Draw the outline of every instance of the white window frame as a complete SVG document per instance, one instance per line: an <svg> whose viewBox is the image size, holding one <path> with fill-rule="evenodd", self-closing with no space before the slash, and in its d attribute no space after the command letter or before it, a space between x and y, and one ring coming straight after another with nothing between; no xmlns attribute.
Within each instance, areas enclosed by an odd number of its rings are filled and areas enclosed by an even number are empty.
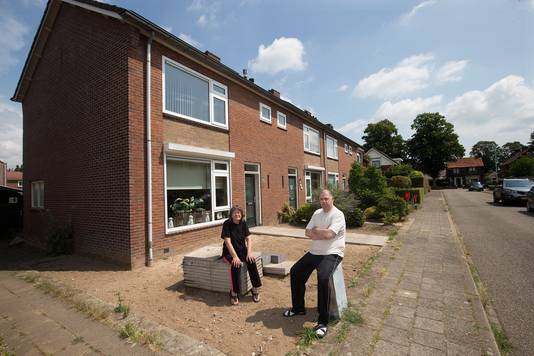
<svg viewBox="0 0 534 356"><path fill-rule="evenodd" d="M311 202L312 200L311 178L311 171L305 171L305 190L306 202ZM309 187L308 185L309 182Z"/></svg>
<svg viewBox="0 0 534 356"><path fill-rule="evenodd" d="M328 135L326 135L326 144L327 150L326 148L327 154L327 158L338 160L338 152L337 139L334 138ZM334 148L333 156L330 152L329 154L329 147L328 140L333 141L333 150Z"/></svg>
<svg viewBox="0 0 534 356"><path fill-rule="evenodd" d="M356 153L356 161L359 163L361 163L361 155L360 153Z"/></svg>
<svg viewBox="0 0 534 356"><path fill-rule="evenodd" d="M349 145L348 147L349 149L349 155L352 155L352 146Z"/></svg>
<svg viewBox="0 0 534 356"><path fill-rule="evenodd" d="M42 181L35 181L31 182L31 208L36 209L44 209L44 181L40 180Z"/></svg>
<svg viewBox="0 0 534 356"><path fill-rule="evenodd" d="M23 182L21 181L17 181L17 187L23 187Z"/></svg>
<svg viewBox="0 0 534 356"><path fill-rule="evenodd" d="M382 167L381 166L381 162L380 158L376 159L372 159L371 162L371 166L378 168ZM378 162L378 165L375 165L376 162Z"/></svg>
<svg viewBox="0 0 534 356"><path fill-rule="evenodd" d="M287 130L287 117L284 113L277 111L277 127L282 129ZM283 117L284 119L284 125L281 125L280 122L280 117Z"/></svg>
<svg viewBox="0 0 534 356"><path fill-rule="evenodd" d="M185 119L206 125L219 127L221 128L228 129L229 118L228 115L228 87L225 85L214 80L191 69L167 57L162 56L162 95L163 113L176 117ZM164 64L169 64L177 69L185 72L209 83L209 88L208 97L209 99L209 111L210 121L208 122L186 115L182 114L166 109L165 79L166 65ZM225 115L226 121L224 125L214 120L214 99L217 98L225 102ZM224 88L226 94L224 95L214 90L214 85Z"/></svg>
<svg viewBox="0 0 534 356"><path fill-rule="evenodd" d="M304 151L313 154L321 156L320 155L320 138L319 131L309 126L303 124L303 131L304 147ZM318 144L317 151L312 151L310 148L311 139L310 134L306 131L311 131L317 135L317 142ZM308 147L306 147L306 142L307 142L306 138L308 138Z"/></svg>
<svg viewBox="0 0 534 356"><path fill-rule="evenodd" d="M267 123L271 124L272 122L272 111L271 107L260 102L259 105L259 112L260 120ZM263 117L263 110L264 108L269 110L269 118L267 118Z"/></svg>
<svg viewBox="0 0 534 356"><path fill-rule="evenodd" d="M344 144L344 149L345 153L348 153L348 144Z"/></svg>
<svg viewBox="0 0 534 356"><path fill-rule="evenodd" d="M166 234L172 234L214 226L223 224L226 219L215 220L215 216L217 212L225 211L229 211L232 199L231 182L231 161L226 161L206 158L204 159L191 158L165 153L164 156L164 188L163 186L165 201L165 222L164 220ZM172 228L169 228L168 223L168 210L167 208L169 204L167 197L167 160L174 160L205 163L210 161L210 170L212 191L210 192L211 198L211 217L212 221L190 225L186 225ZM218 176L227 177L227 200L228 204L225 206L216 206L215 187L215 177ZM215 163L223 163L227 164L227 170L215 170Z"/></svg>
<svg viewBox="0 0 534 356"><path fill-rule="evenodd" d="M328 172L327 175L327 182L330 183L330 179L329 181L330 176L334 176L334 184L337 188L339 185L339 173L335 172Z"/></svg>

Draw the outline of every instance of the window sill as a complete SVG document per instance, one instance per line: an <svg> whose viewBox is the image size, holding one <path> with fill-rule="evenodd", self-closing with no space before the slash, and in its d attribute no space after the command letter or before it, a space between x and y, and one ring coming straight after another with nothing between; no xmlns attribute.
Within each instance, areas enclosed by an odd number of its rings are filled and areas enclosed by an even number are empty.
<svg viewBox="0 0 534 356"><path fill-rule="evenodd" d="M192 124L196 124L208 127L208 128L212 128L227 132L229 130L228 126L218 125L213 123L200 120L186 117L183 116L170 111L164 110L163 111L163 115L174 119L179 119Z"/></svg>
<svg viewBox="0 0 534 356"><path fill-rule="evenodd" d="M287 127L282 126L278 126L276 127L282 130L287 131Z"/></svg>
<svg viewBox="0 0 534 356"><path fill-rule="evenodd" d="M186 232L198 230L215 226L222 225L226 219L223 219L219 220L203 223L191 225L187 225L174 228L170 229L166 228L166 236L169 236L178 234Z"/></svg>
<svg viewBox="0 0 534 356"><path fill-rule="evenodd" d="M265 119L260 117L260 122L266 123L267 124L272 125L272 121L269 121Z"/></svg>
<svg viewBox="0 0 534 356"><path fill-rule="evenodd" d="M321 156L320 153L311 151L304 149L304 152L310 154L316 155L317 156Z"/></svg>
<svg viewBox="0 0 534 356"><path fill-rule="evenodd" d="M327 156L328 159L337 161L340 159L338 158Z"/></svg>

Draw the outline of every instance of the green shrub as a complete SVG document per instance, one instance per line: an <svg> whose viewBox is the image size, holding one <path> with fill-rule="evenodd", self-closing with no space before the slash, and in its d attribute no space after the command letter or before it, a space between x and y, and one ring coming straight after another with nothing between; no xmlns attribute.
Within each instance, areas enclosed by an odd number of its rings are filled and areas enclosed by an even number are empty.
<svg viewBox="0 0 534 356"><path fill-rule="evenodd" d="M381 217L381 215L376 206L372 206L365 209L364 213L366 220L371 219L380 219Z"/></svg>
<svg viewBox="0 0 534 356"><path fill-rule="evenodd" d="M423 188L425 185L425 178L423 177L412 177L411 179L412 187Z"/></svg>
<svg viewBox="0 0 534 356"><path fill-rule="evenodd" d="M402 218L408 214L408 205L405 200L390 192L380 197L378 203L377 207L379 212L386 216L386 213L390 213L399 217L399 219Z"/></svg>
<svg viewBox="0 0 534 356"><path fill-rule="evenodd" d="M365 221L365 217L364 214L362 210L358 208L356 208L350 211L346 212L345 213L345 218L347 227L351 228L354 227L362 227Z"/></svg>
<svg viewBox="0 0 534 356"><path fill-rule="evenodd" d="M290 222L291 224L300 225L304 225L308 223L311 218L313 214L318 208L314 203L314 205L307 203L306 203L296 210L295 214L294 214L292 219Z"/></svg>
<svg viewBox="0 0 534 356"><path fill-rule="evenodd" d="M422 204L425 192L425 188L407 188L403 189L395 189L394 191L395 195L396 195L406 201L417 204Z"/></svg>
<svg viewBox="0 0 534 356"><path fill-rule="evenodd" d="M286 223L292 221L296 212L294 208L289 206L288 203L284 203L282 209L277 212L277 215L280 222Z"/></svg>
<svg viewBox="0 0 534 356"><path fill-rule="evenodd" d="M410 177L406 176L394 176L392 177L391 178L391 183L390 183L392 187L401 188L407 188L411 187L411 181Z"/></svg>
<svg viewBox="0 0 534 356"><path fill-rule="evenodd" d="M390 178L394 176L404 176L409 177L412 173L414 171L410 164L399 164L397 165L391 166L387 171L386 169L385 176L389 178Z"/></svg>
<svg viewBox="0 0 534 356"><path fill-rule="evenodd" d="M65 254L69 254L73 253L73 239L72 226L69 224L63 224L51 219L47 235L47 253L54 256L59 255Z"/></svg>
<svg viewBox="0 0 534 356"><path fill-rule="evenodd" d="M383 219L382 217L382 222L386 225L392 225L400 220L399 216L390 212L386 212L384 215Z"/></svg>
<svg viewBox="0 0 534 356"><path fill-rule="evenodd" d="M417 177L424 177L424 176L423 172L417 170L413 170L410 174L411 179L412 178Z"/></svg>

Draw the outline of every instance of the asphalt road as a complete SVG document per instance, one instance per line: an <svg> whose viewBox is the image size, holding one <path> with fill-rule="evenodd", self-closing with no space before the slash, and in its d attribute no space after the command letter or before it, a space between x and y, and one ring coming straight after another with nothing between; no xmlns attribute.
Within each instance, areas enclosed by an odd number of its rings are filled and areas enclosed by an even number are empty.
<svg viewBox="0 0 534 356"><path fill-rule="evenodd" d="M462 236L467 249L470 254L482 281L488 289L499 318L514 348L513 355L533 355L534 349L534 213L526 213L525 205L504 206L500 204L494 205L492 201L492 195L487 192L469 192L463 189L443 190L453 218Z"/></svg>

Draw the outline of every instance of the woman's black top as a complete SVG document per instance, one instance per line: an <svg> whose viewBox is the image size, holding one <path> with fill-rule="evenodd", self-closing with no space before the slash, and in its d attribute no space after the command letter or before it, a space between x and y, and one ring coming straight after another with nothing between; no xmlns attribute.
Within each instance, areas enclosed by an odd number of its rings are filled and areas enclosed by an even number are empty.
<svg viewBox="0 0 534 356"><path fill-rule="evenodd" d="M246 237L250 235L248 227L245 220L243 218L239 224L234 223L232 219L228 218L223 224L221 235L222 240L223 238L230 237L232 245L237 255L241 259L245 259L247 254ZM223 241L223 251L222 255L227 257L231 255L225 243Z"/></svg>

